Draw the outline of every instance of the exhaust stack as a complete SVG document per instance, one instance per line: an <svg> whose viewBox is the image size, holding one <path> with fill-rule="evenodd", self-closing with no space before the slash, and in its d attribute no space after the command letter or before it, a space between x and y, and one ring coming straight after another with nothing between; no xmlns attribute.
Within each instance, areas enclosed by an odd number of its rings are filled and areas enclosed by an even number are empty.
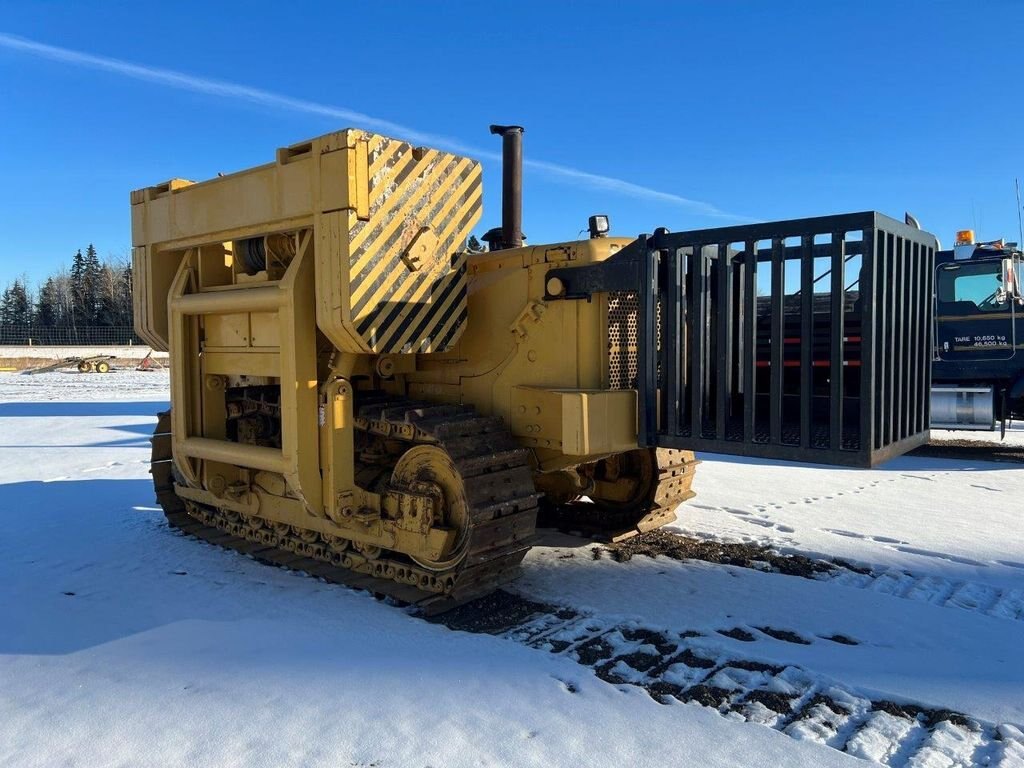
<svg viewBox="0 0 1024 768"><path fill-rule="evenodd" d="M523 246L522 221L522 136L525 128L519 126L490 125L490 133L502 136L502 215L500 248L514 248Z"/></svg>

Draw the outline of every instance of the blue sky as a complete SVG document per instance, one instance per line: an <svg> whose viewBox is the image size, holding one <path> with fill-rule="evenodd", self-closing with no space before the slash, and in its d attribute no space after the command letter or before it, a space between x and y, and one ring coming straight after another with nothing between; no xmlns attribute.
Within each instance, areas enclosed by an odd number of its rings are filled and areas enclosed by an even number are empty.
<svg viewBox="0 0 1024 768"><path fill-rule="evenodd" d="M492 121L526 125L524 229L533 244L575 238L595 211L611 215L613 233L632 236L659 226L682 229L869 209L900 217L909 209L947 245L958 228L977 226L980 237L1018 239L1013 177L1024 176L1024 151L1019 128L1024 2L996 2L674 3L613 2L288 3L1 3L0 57L0 287L23 272L36 282L91 241L102 256L126 254L130 245L128 191L176 176L198 180L272 160L275 148L349 125L378 129L387 122L485 155L485 214L479 232L497 224L500 214L499 140L486 132ZM40 49L10 36L75 53Z"/></svg>

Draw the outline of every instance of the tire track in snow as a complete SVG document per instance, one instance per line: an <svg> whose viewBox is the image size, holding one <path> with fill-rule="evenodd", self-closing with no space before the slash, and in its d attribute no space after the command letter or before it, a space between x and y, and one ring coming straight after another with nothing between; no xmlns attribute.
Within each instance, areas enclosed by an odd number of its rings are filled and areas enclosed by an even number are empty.
<svg viewBox="0 0 1024 768"><path fill-rule="evenodd" d="M779 552L766 545L722 541L687 536L659 531L653 531L616 544L595 546L593 552L597 557L606 552L616 561L624 562L637 555L664 556L678 560L697 560L813 579L929 604L975 612L994 617L1024 622L1024 588L1002 588L992 585L931 575L920 575L904 569L873 569L859 567L847 561L791 552ZM896 547L916 554L950 560L956 557L926 550Z"/></svg>
<svg viewBox="0 0 1024 768"><path fill-rule="evenodd" d="M930 709L867 698L835 681L794 665L774 665L744 656L725 646L719 635L746 642L758 639L750 630L739 627L710 633L692 630L671 631L634 622L618 623L570 608L541 604L500 590L446 613L424 619L456 630L497 636L534 649L568 657L611 685L643 690L663 706L693 704L709 707L727 718L771 727L795 739L811 741L894 768L980 767L1024 768L1024 732L1015 724L989 724L957 712ZM788 630L753 626L754 631L779 640L803 644L823 641L853 646L857 642L841 636L806 638ZM317 579L315 567L305 571L300 563L285 568ZM569 694L577 692L580 687L570 679L560 681Z"/></svg>
<svg viewBox="0 0 1024 768"><path fill-rule="evenodd" d="M898 768L912 768L998 766L1006 768L1024 768L1024 733L1015 725L984 722L961 713L871 699L835 681L798 666L770 664L742 656L716 640L715 633L663 630L635 622L615 623L570 608L540 604L509 593L501 592L431 619L454 630L490 634L574 660L608 683L626 689L640 688L662 705L696 704L713 709L724 717L773 728L795 739L819 743L855 757ZM749 631L739 628L719 633L737 639L755 639ZM580 687L571 680L560 680L571 694ZM774 630L765 633L777 638L786 631Z"/></svg>

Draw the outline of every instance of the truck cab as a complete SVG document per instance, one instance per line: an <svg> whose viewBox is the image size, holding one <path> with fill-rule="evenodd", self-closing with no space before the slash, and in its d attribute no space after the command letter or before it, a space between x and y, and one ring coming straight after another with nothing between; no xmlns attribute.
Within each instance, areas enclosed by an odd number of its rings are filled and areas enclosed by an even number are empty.
<svg viewBox="0 0 1024 768"><path fill-rule="evenodd" d="M1001 241L975 243L973 230L958 231L954 249L936 252L935 295L936 300L935 345L932 379L931 428L991 430L1011 419L1024 417L1024 295L1021 291L1022 255L1017 243Z"/></svg>

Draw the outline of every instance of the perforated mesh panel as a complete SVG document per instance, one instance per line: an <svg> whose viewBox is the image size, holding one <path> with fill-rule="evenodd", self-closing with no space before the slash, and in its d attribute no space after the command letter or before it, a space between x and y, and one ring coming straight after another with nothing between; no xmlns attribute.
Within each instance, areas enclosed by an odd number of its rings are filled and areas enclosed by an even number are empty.
<svg viewBox="0 0 1024 768"><path fill-rule="evenodd" d="M637 293L632 291L623 291L608 293L608 336L609 390L637 389L639 359L638 348L638 332L639 302ZM656 349L661 350L661 300L656 304ZM661 378L660 359L657 368L658 382Z"/></svg>
<svg viewBox="0 0 1024 768"><path fill-rule="evenodd" d="M632 291L609 292L607 301L608 313L608 338L609 388L613 390L632 389L637 388L638 366L638 324L639 302L637 293Z"/></svg>

